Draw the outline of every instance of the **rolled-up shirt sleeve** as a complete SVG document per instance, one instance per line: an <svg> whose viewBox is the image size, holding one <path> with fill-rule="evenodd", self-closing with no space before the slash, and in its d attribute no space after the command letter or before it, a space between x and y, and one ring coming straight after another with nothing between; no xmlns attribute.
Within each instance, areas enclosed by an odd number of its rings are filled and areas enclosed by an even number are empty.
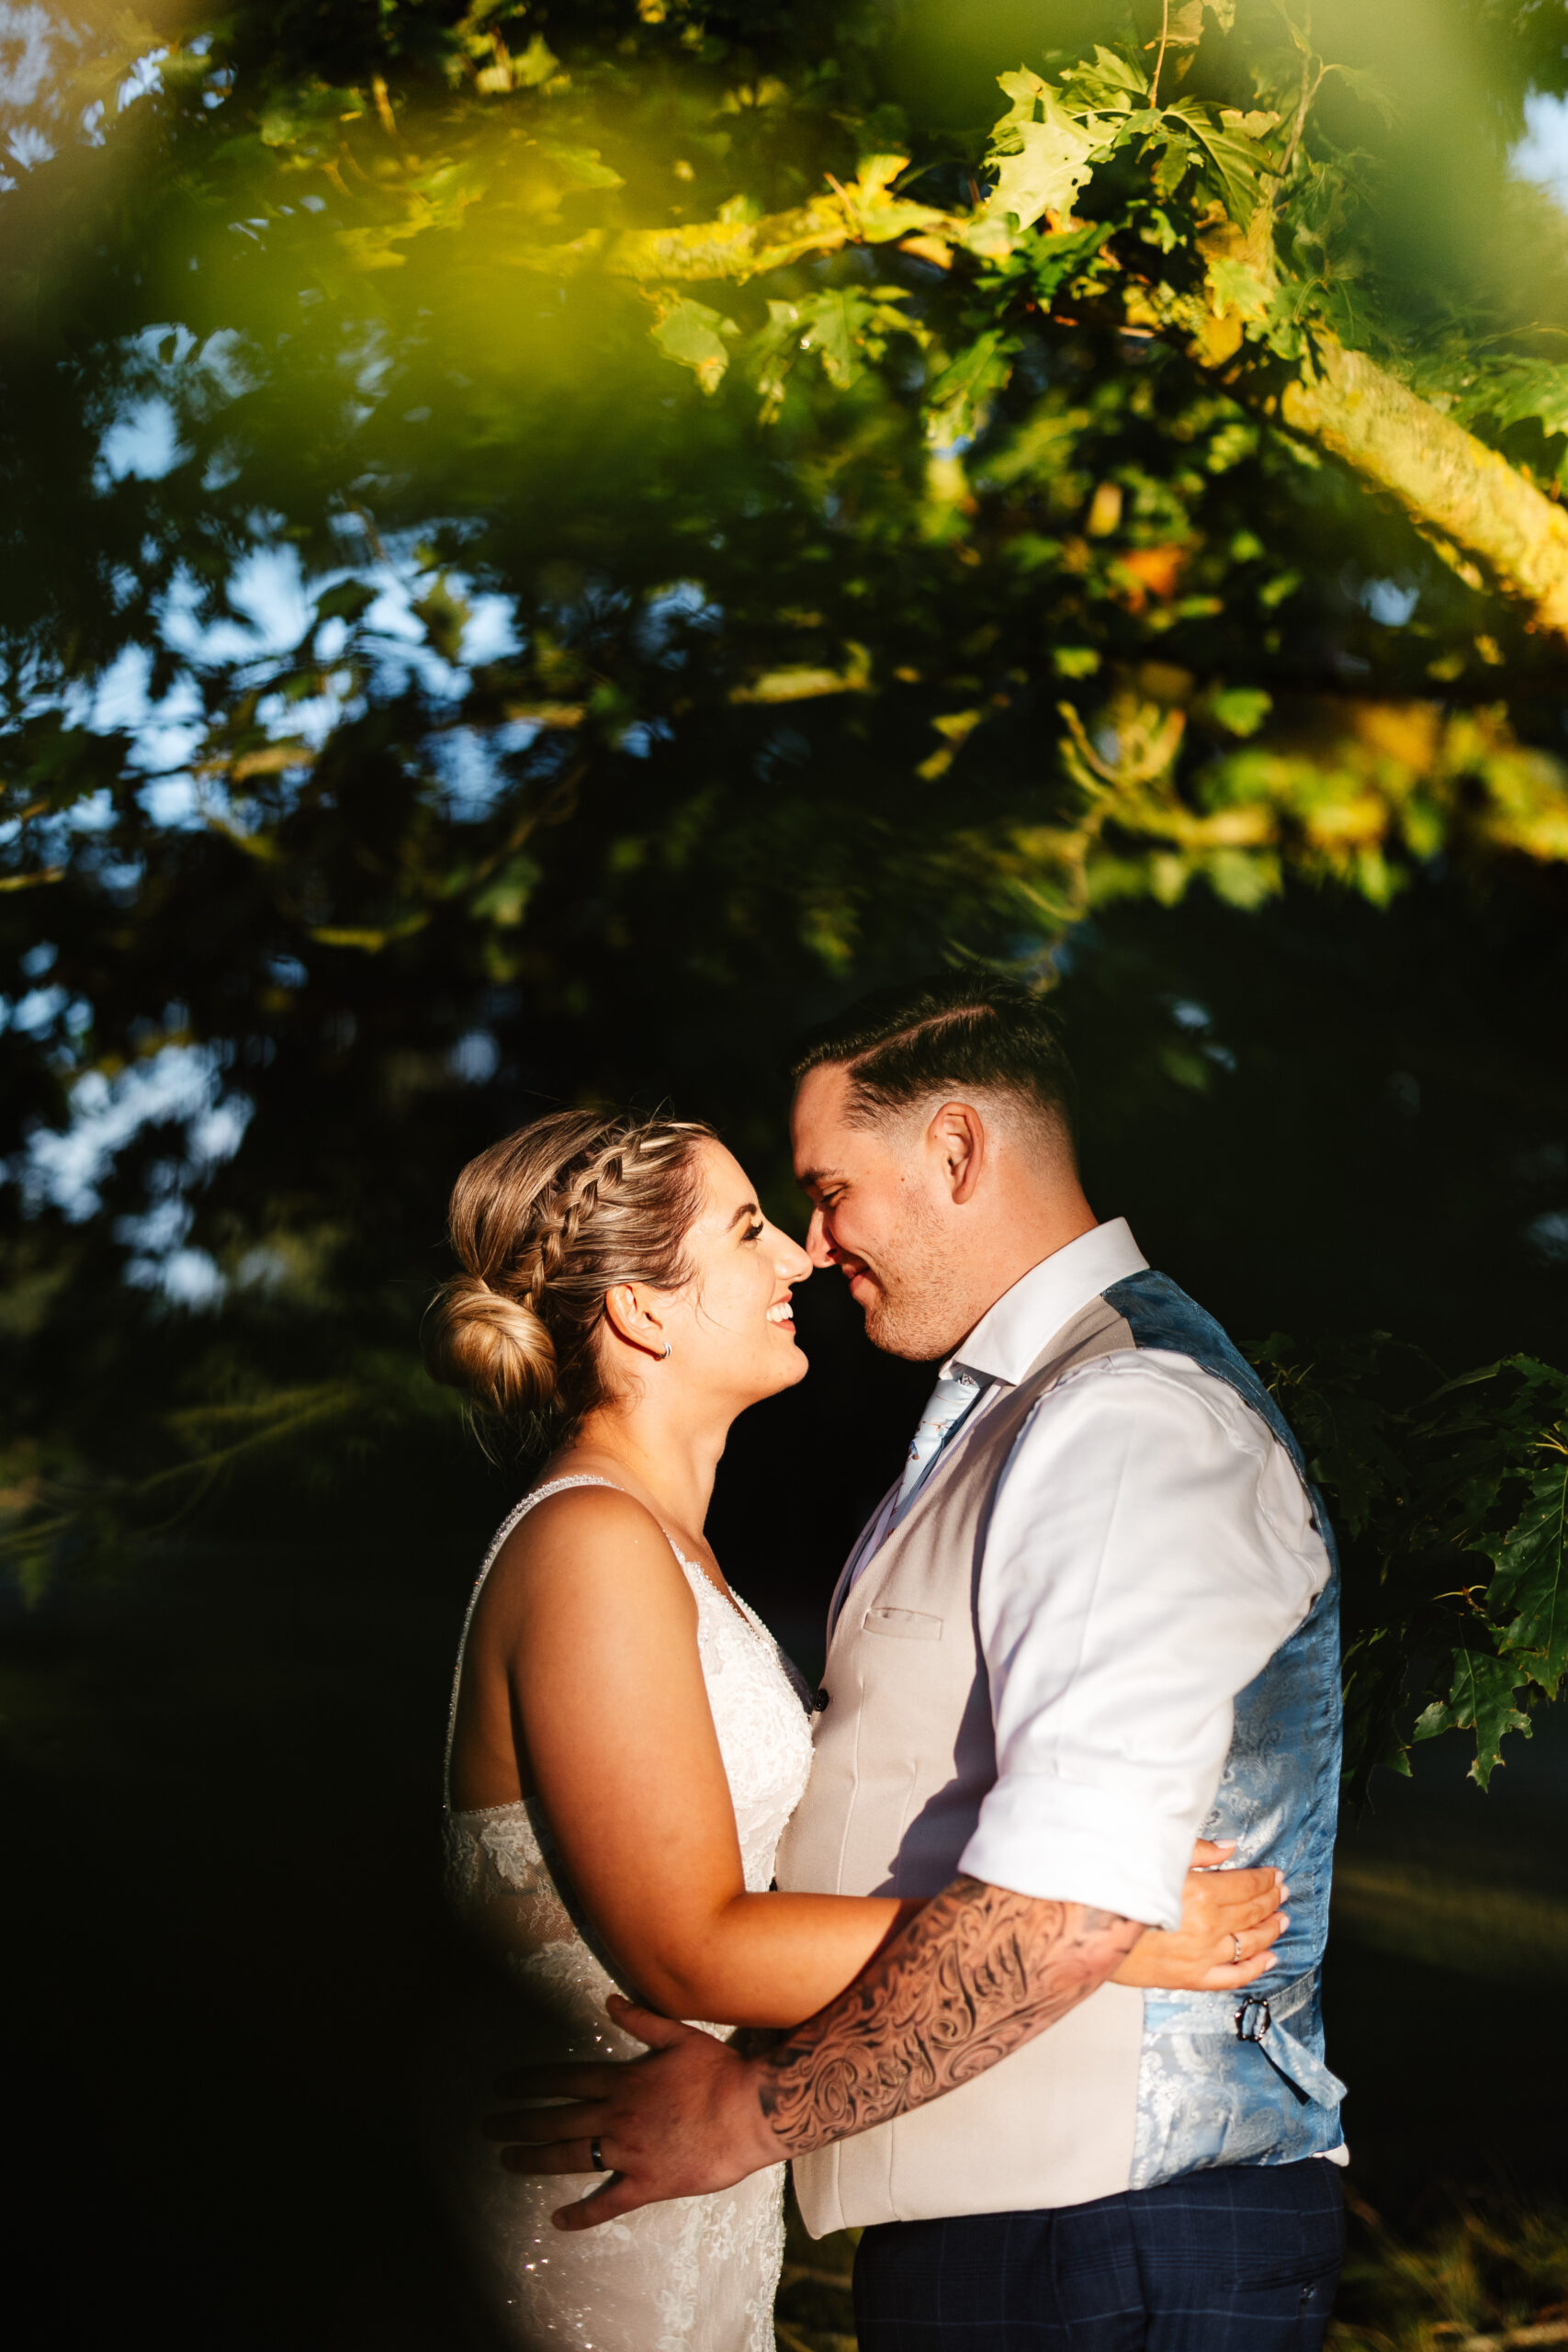
<svg viewBox="0 0 1568 2352"><path fill-rule="evenodd" d="M960 1863L966 1874L1032 1896L1082 1903L1154 1926L1176 1927L1193 1842L1212 1808L1233 1733L1234 1701L1308 1613L1329 1572L1304 1490L1283 1447L1231 1388L1183 1358L1145 1351L1104 1357L1069 1375L1043 1398L1019 1438L997 1496L979 1574L977 1611L996 1730L998 1774Z"/></svg>

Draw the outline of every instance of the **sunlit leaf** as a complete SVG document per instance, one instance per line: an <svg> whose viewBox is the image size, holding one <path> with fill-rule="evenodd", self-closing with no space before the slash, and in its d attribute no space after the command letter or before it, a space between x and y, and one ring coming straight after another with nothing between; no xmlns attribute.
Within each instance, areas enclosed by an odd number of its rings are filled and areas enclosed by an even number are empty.
<svg viewBox="0 0 1568 2352"><path fill-rule="evenodd" d="M719 312L685 296L670 300L651 332L653 339L667 356L694 371L704 392L716 391L728 366L729 356L726 340L739 333L735 322Z"/></svg>
<svg viewBox="0 0 1568 2352"><path fill-rule="evenodd" d="M546 82L559 70L560 61L551 51L541 34L536 32L523 53L510 60L510 74L512 85L516 87L532 87Z"/></svg>
<svg viewBox="0 0 1568 2352"><path fill-rule="evenodd" d="M1473 1730L1477 1751L1469 1773L1483 1790L1501 1758L1501 1741L1509 1731L1530 1732L1529 1718L1515 1704L1524 1675L1519 1662L1468 1648L1455 1654L1452 1688L1447 1699L1435 1702L1418 1717L1413 1736L1422 1741L1450 1730Z"/></svg>
<svg viewBox="0 0 1568 2352"><path fill-rule="evenodd" d="M996 184L986 209L994 217L1012 220L1020 230L1030 227L1048 210L1065 217L1071 214L1077 196L1090 176L1094 159L1106 149L1103 135L1070 116L1053 89L1043 84L1032 101L1040 107L1042 119L1013 114L998 125L987 163L996 169Z"/></svg>
<svg viewBox="0 0 1568 2352"><path fill-rule="evenodd" d="M1090 58L1069 69L1063 85L1081 102L1092 107L1126 112L1134 98L1143 95L1148 87L1148 75L1139 64L1100 43L1095 43Z"/></svg>
<svg viewBox="0 0 1568 2352"><path fill-rule="evenodd" d="M1269 298L1267 290L1246 264L1234 259L1221 258L1209 261L1206 273L1217 314L1223 317L1232 311L1245 318L1261 318L1268 313Z"/></svg>
<svg viewBox="0 0 1568 2352"><path fill-rule="evenodd" d="M1247 737L1256 733L1272 708L1273 698L1266 690L1247 687L1219 688L1208 699L1207 708L1217 722L1229 732L1239 737Z"/></svg>
<svg viewBox="0 0 1568 2352"><path fill-rule="evenodd" d="M1179 100L1168 110L1185 123L1204 160L1207 176L1233 220L1245 229L1250 221L1271 170L1271 159L1259 142L1240 130L1224 127L1210 107L1198 101Z"/></svg>

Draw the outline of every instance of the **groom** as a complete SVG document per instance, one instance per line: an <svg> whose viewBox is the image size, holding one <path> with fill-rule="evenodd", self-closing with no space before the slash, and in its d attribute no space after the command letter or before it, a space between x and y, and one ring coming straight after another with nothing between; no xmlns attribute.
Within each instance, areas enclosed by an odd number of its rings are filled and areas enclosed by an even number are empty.
<svg viewBox="0 0 1568 2352"><path fill-rule="evenodd" d="M862 1002L816 1039L798 1060L793 1125L797 1174L812 1202L809 1254L842 1272L877 1346L942 1368L902 1474L856 1544L836 1590L812 1780L778 1857L783 1889L926 1898L845 1993L759 2058L622 2005L617 2017L657 2047L635 2066L553 2069L547 2088L588 2104L547 2117L550 2139L593 2136L616 2179L564 2218L585 2228L648 2201L716 2188L787 2155L808 2228L863 2227L854 2285L862 2351L1306 2352L1321 2344L1340 2256L1338 2083L1324 2064L1319 2003L1339 1758L1338 1657L1333 1541L1294 1436L1215 1322L1144 1261L1123 1222L1098 1224L1077 1180L1068 1071L1040 1001L1015 983L962 975ZM1289 1883L1291 1923L1247 1995L1143 1993L1108 1981L1145 1926L1176 1926L1189 1853L1197 1834L1237 1840L1237 1864L1276 1863ZM551 2149L513 2147L517 2170L558 2169Z"/></svg>

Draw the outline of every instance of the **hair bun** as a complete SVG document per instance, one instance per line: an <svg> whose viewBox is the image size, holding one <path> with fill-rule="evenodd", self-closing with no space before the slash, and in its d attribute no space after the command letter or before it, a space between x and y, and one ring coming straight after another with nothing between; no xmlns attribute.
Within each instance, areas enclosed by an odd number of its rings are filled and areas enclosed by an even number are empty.
<svg viewBox="0 0 1568 2352"><path fill-rule="evenodd" d="M430 1306L423 1329L424 1360L433 1377L463 1392L476 1409L490 1417L513 1423L540 1412L550 1403L557 1383L557 1350L540 1316L526 1302L492 1288L479 1274L462 1273L445 1284Z"/></svg>

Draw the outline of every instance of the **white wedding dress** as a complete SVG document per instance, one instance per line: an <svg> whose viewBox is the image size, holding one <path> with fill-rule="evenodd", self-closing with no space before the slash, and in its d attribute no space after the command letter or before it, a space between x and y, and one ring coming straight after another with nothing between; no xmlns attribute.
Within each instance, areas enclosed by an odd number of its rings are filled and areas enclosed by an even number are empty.
<svg viewBox="0 0 1568 2352"><path fill-rule="evenodd" d="M502 1964L493 1997L470 2005L446 2068L446 2148L444 2165L486 2295L508 2343L533 2352L570 2346L583 2352L773 2352L773 2308L782 2258L784 2167L767 2169L718 2194L649 2206L581 2234L553 2229L550 2212L598 2185L594 2175L530 2179L505 2173L478 2126L499 2104L498 2079L522 2064L639 2055L642 2046L610 2025L603 2003L611 1990L630 1991L595 1943L536 1798L461 1812L449 1804L452 1739L468 1623L490 1567L519 1519L548 1494L604 1480L570 1476L538 1487L507 1517L491 1543L465 1619L447 1733L446 1836L448 1893L462 1921ZM808 1692L752 1611L733 1604L671 1543L695 1597L700 1660L736 1815L747 1890L762 1893L772 1885L777 1840L806 1787L812 1757Z"/></svg>

